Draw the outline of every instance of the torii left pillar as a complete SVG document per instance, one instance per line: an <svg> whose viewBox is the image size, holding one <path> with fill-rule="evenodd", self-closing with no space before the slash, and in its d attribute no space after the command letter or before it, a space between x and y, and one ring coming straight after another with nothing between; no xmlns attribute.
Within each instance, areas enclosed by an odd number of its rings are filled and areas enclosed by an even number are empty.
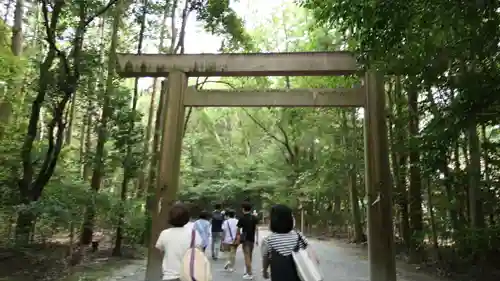
<svg viewBox="0 0 500 281"><path fill-rule="evenodd" d="M154 281L161 280L162 275L161 271L162 257L161 253L155 248L155 244L161 231L169 227L168 223L168 212L175 201L179 185L182 138L184 127L184 116L185 112L184 99L187 86L187 75L182 72L175 71L168 74L168 89L166 96L162 114L162 118L165 118L162 140L160 149L159 168L159 173L157 176L157 182L155 204L156 210L153 215L151 236L149 248L145 281Z"/></svg>

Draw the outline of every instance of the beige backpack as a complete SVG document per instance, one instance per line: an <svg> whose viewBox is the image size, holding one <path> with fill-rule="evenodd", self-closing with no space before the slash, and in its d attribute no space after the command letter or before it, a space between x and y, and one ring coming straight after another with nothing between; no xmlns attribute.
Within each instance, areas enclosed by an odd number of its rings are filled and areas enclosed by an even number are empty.
<svg viewBox="0 0 500 281"><path fill-rule="evenodd" d="M180 274L180 281L212 281L211 265L209 261L204 252L195 246L195 242L196 232L195 228L193 227L191 235L191 239L190 248L186 252L182 260Z"/></svg>

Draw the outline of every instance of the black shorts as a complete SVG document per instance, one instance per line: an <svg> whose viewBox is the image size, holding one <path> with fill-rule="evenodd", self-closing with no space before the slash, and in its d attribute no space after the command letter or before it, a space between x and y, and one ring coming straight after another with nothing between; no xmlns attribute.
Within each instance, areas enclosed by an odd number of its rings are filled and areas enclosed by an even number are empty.
<svg viewBox="0 0 500 281"><path fill-rule="evenodd" d="M251 254L252 253L253 253L254 246L255 242L253 241L243 241L241 242L243 251Z"/></svg>

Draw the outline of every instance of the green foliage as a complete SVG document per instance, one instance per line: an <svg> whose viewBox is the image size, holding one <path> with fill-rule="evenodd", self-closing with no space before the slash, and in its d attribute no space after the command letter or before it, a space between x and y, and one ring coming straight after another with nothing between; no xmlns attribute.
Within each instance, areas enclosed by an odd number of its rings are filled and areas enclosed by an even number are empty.
<svg viewBox="0 0 500 281"><path fill-rule="evenodd" d="M197 19L205 23L205 29L214 34L220 35L225 37L224 43L225 47L234 49L241 47L246 50L253 50L252 40L245 30L243 21L230 6L230 0L193 0L189 2L191 9L197 11Z"/></svg>

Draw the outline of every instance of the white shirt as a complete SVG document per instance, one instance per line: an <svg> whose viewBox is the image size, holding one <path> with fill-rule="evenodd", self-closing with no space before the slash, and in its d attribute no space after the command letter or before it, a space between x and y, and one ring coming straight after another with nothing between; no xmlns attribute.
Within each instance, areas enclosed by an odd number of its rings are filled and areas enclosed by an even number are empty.
<svg viewBox="0 0 500 281"><path fill-rule="evenodd" d="M194 222L192 221L190 221L184 225L184 228L191 230L194 228Z"/></svg>
<svg viewBox="0 0 500 281"><path fill-rule="evenodd" d="M190 247L192 232L192 228L182 227L174 227L162 231L160 234L155 246L158 249L163 252L162 270L163 274L162 280L167 280L178 279L180 276L180 272L183 258L185 254ZM195 231L195 247L201 247L202 240L199 234Z"/></svg>
<svg viewBox="0 0 500 281"><path fill-rule="evenodd" d="M237 232L237 226L238 220L235 218L230 218L226 220L225 220L222 225L222 230L224 231L225 235L224 240L223 238L223 243L227 244L231 244L233 242Z"/></svg>

